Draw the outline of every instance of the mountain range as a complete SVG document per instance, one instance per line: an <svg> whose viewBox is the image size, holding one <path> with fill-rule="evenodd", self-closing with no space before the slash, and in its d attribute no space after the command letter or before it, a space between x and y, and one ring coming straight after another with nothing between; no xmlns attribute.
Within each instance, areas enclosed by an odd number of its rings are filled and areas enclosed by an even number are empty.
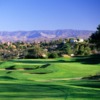
<svg viewBox="0 0 100 100"><path fill-rule="evenodd" d="M85 30L80 30L66 29L62 29L58 30L40 30L26 31L11 31L13 32L7 31L0 31L0 39L1 43L2 41L6 42L11 41L11 42L20 41L31 41L29 42L34 41L42 41L46 40L47 41L56 39L65 38L81 38L86 39L95 31Z"/></svg>

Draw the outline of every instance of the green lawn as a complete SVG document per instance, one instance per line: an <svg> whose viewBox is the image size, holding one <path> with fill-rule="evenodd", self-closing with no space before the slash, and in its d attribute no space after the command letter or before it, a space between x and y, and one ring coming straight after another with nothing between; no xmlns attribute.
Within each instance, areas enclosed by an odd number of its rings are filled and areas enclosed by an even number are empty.
<svg viewBox="0 0 100 100"><path fill-rule="evenodd" d="M81 78L86 76L93 75L100 73L100 59L98 58L97 60L93 60L95 58L81 57L75 58L69 58L49 59L17 59L9 61L3 62L0 65L0 100L99 100L100 98L100 80L82 80Z"/></svg>

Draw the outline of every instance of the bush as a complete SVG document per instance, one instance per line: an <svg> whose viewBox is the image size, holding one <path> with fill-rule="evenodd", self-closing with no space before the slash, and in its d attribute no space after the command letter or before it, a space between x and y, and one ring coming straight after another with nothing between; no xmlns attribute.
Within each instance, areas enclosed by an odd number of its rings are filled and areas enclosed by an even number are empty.
<svg viewBox="0 0 100 100"><path fill-rule="evenodd" d="M59 57L58 54L59 53L53 52L52 52L48 54L48 58L55 58Z"/></svg>

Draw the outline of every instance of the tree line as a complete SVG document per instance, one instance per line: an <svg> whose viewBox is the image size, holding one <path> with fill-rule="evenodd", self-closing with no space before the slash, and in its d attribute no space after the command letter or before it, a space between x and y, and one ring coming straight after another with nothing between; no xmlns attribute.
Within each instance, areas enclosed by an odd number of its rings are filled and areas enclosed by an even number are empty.
<svg viewBox="0 0 100 100"><path fill-rule="evenodd" d="M72 38L70 39L62 39L50 41L49 42L47 41L43 41L39 43L34 43L36 42L31 43L25 42L20 41L12 43L10 42L4 43L0 43L0 60L18 59L27 58L53 58L62 57L63 55L74 56L86 56L97 53L100 51L100 24L97 28L97 31L92 34L89 38L90 39L85 40L82 42L71 42Z"/></svg>

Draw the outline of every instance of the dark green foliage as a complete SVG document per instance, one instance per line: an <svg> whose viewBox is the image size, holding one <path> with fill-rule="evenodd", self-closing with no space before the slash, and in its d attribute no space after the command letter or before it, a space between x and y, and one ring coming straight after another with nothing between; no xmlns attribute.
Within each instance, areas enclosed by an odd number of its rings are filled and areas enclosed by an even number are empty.
<svg viewBox="0 0 100 100"><path fill-rule="evenodd" d="M58 52L52 52L48 54L48 58L55 58L59 57L57 53Z"/></svg>
<svg viewBox="0 0 100 100"><path fill-rule="evenodd" d="M98 25L97 30L96 32L91 35L89 39L91 43L95 43L98 49L99 47L100 49L100 25Z"/></svg>
<svg viewBox="0 0 100 100"><path fill-rule="evenodd" d="M60 39L58 40L46 41L38 43L33 42L33 43L24 42L20 42L10 43L10 44L8 43L0 44L0 60L7 60L14 59L18 58L16 59L20 59L29 58L27 59L34 58L55 58L59 56L61 57L63 54L72 55L70 54L79 55L91 55L89 54L96 52L96 50L95 46L91 46L91 44L89 44L87 40L81 43L82 42L78 42L72 43L71 44L70 39ZM55 55L50 54L54 52L55 52L57 52L53 54ZM93 42L95 39L92 41L91 37L90 40ZM100 31L97 31L98 35L99 34L98 32ZM96 45L99 46L99 43ZM99 27L98 30L100 30ZM92 52L91 51L92 48ZM49 57L50 56L52 57Z"/></svg>
<svg viewBox="0 0 100 100"><path fill-rule="evenodd" d="M28 55L27 53L26 58L41 58L42 56L42 50L40 46L38 45L34 45L34 47L30 49L28 49Z"/></svg>
<svg viewBox="0 0 100 100"><path fill-rule="evenodd" d="M80 55L84 55L84 45L81 45L78 51L79 56Z"/></svg>
<svg viewBox="0 0 100 100"><path fill-rule="evenodd" d="M90 55L91 54L91 50L89 46L85 47L84 51L84 55Z"/></svg>
<svg viewBox="0 0 100 100"><path fill-rule="evenodd" d="M77 44L75 47L75 51L74 51L76 55L87 56L85 55L90 55L91 53L91 47L90 49L89 45L85 44Z"/></svg>
<svg viewBox="0 0 100 100"><path fill-rule="evenodd" d="M69 55L73 53L72 45L69 43L63 43L61 49L61 50L64 54L68 54Z"/></svg>

